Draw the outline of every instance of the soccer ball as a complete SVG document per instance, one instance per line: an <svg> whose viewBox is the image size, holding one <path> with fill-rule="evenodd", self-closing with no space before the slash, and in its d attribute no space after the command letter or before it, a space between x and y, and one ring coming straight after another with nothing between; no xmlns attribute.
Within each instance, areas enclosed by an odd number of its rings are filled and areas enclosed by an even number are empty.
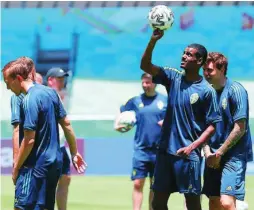
<svg viewBox="0 0 254 210"><path fill-rule="evenodd" d="M245 202L244 201L236 200L236 209L239 210L248 210L248 204Z"/></svg>
<svg viewBox="0 0 254 210"><path fill-rule="evenodd" d="M127 128L131 129L133 126L134 128L134 126L136 122L136 113L133 111L125 111L121 113L119 117L119 122L118 120L119 125L122 125L126 127Z"/></svg>
<svg viewBox="0 0 254 210"><path fill-rule="evenodd" d="M158 5L154 7L153 7L150 11L148 15L148 19L150 26L154 29L166 30L173 26L174 20L174 15L171 9L164 5Z"/></svg>

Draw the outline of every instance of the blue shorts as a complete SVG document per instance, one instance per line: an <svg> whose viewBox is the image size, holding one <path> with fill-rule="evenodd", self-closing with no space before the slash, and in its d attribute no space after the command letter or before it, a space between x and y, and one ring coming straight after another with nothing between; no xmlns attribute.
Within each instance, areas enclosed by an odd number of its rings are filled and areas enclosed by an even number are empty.
<svg viewBox="0 0 254 210"><path fill-rule="evenodd" d="M232 160L222 161L221 164L221 168L219 169L213 169L206 166L205 168L204 179L203 193L207 196L212 196L229 195L233 196L237 199L243 201L245 196L245 176L247 164L247 162L243 160L237 159L230 159Z"/></svg>
<svg viewBox="0 0 254 210"><path fill-rule="evenodd" d="M63 160L62 172L61 175L70 175L71 171L70 166L71 162L70 164L70 159L66 150L65 146L61 147L61 149Z"/></svg>
<svg viewBox="0 0 254 210"><path fill-rule="evenodd" d="M133 180L145 178L149 175L150 178L152 178L154 174L155 161L143 161L139 160L134 157L133 160L133 165L131 177L131 180Z"/></svg>
<svg viewBox="0 0 254 210"><path fill-rule="evenodd" d="M53 210L55 202L55 193L58 180L60 176L61 170L56 167L52 167L47 176L42 178L43 177L37 178L39 177L34 176L33 168L28 168L24 167L19 170L19 174L17 180L15 190L15 196L14 207L23 210L32 210L36 209L40 210L42 209Z"/></svg>
<svg viewBox="0 0 254 210"><path fill-rule="evenodd" d="M199 195L201 194L201 165L200 161L195 161L183 158L163 152L159 152L157 155L152 189L155 191L168 193L170 194L176 192Z"/></svg>

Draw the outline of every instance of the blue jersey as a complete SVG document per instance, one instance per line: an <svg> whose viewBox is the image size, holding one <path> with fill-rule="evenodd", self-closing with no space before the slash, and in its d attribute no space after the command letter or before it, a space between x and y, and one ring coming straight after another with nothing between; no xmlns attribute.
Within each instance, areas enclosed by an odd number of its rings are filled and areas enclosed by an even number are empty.
<svg viewBox="0 0 254 210"><path fill-rule="evenodd" d="M43 177L47 176L47 172L53 164L57 163L61 164L62 159L60 147L59 143L59 139L58 120L66 116L66 113L63 107L61 100L56 91L48 87L41 85L35 85L29 89L23 100L20 116L20 144L23 139L24 135L24 130L30 130L35 131L35 142L33 148L31 152L25 161L24 166L33 167L35 176L39 177Z"/></svg>
<svg viewBox="0 0 254 210"><path fill-rule="evenodd" d="M192 82L186 81L184 75L181 71L171 68L161 68L158 74L153 78L154 82L165 86L169 96L167 110L162 129L162 134L159 146L161 150L166 150L169 154L176 155L177 150L183 147L189 146L193 142L199 138L200 136L208 126L221 120L221 117L219 113L218 105L216 99L216 92L206 80L202 78L200 81ZM201 156L201 149L199 148L190 153L189 159L194 160L198 160Z"/></svg>
<svg viewBox="0 0 254 210"><path fill-rule="evenodd" d="M234 82L228 79L227 80L226 84L222 92L218 92L218 101L221 114L223 120L216 124L216 131L215 135L211 139L210 146L214 153L225 141L233 129L234 127L234 123L238 120L242 119L246 119L246 131L242 138L225 154L225 158L237 157L247 161L252 161L253 159L252 146L250 130L249 125L249 111L248 96L247 92L242 85L237 82Z"/></svg>
<svg viewBox="0 0 254 210"><path fill-rule="evenodd" d="M150 156L155 154L156 149L160 138L161 130L161 126L157 125L159 121L164 119L167 102L167 97L157 92L156 95L152 97L149 97L144 94L131 98L124 106L121 106L120 112L133 110L136 114L136 131L134 139L134 151L135 151L134 155L137 159L146 161L155 158Z"/></svg>
<svg viewBox="0 0 254 210"><path fill-rule="evenodd" d="M11 124L13 125L20 122L20 110L21 106L24 96L23 94L18 95L20 96L12 95L11 100Z"/></svg>

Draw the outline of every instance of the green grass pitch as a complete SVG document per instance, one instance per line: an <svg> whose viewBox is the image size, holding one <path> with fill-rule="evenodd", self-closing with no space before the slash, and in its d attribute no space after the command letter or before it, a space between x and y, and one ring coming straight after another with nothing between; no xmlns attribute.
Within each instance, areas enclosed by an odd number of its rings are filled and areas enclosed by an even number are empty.
<svg viewBox="0 0 254 210"><path fill-rule="evenodd" d="M73 210L128 210L132 209L132 202L131 198L132 188L132 183L128 176L73 176L72 181L70 187L70 192L68 202L68 209ZM11 176L1 176L1 210L13 210L13 205L14 186L12 183ZM254 209L254 201L253 197L254 191L254 176L247 176L246 185L246 200L249 205L249 210ZM176 193L170 197L168 205L170 210L183 210L183 196ZM142 209L148 209L148 195L149 187L147 182L145 186L144 193L144 197ZM204 195L202 201L203 210L208 210L208 200Z"/></svg>

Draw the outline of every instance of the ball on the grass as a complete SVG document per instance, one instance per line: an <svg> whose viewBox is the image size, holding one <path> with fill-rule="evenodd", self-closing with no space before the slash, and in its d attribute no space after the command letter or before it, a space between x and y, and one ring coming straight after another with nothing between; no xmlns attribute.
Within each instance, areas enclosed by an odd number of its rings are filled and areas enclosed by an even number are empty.
<svg viewBox="0 0 254 210"><path fill-rule="evenodd" d="M150 10L150 11L148 15L148 20L151 27L155 30L155 29L166 30L172 27L172 26L174 22L174 15L171 9L164 5L158 5L154 7Z"/></svg>

